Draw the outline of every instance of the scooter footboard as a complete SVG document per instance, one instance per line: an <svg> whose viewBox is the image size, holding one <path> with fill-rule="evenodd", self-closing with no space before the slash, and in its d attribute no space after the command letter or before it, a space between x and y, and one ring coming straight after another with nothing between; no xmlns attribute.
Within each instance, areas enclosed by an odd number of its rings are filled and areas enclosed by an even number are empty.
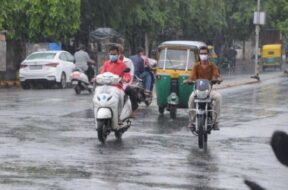
<svg viewBox="0 0 288 190"><path fill-rule="evenodd" d="M122 111L120 115L120 120L123 121L131 116L132 112L132 107L131 102L129 96L125 103L123 107Z"/></svg>
<svg viewBox="0 0 288 190"><path fill-rule="evenodd" d="M112 110L108 108L99 108L99 109L94 111L97 119L105 119L112 118Z"/></svg>

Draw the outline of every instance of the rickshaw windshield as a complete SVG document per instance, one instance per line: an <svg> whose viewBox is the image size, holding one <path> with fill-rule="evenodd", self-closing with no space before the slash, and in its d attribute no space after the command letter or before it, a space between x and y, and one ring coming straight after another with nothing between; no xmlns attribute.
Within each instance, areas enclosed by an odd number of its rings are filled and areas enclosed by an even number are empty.
<svg viewBox="0 0 288 190"><path fill-rule="evenodd" d="M165 48L160 51L160 53L158 67L164 69L172 69L187 70L192 68L192 66L195 62L195 52L189 49L178 49L180 50L175 49L171 49Z"/></svg>

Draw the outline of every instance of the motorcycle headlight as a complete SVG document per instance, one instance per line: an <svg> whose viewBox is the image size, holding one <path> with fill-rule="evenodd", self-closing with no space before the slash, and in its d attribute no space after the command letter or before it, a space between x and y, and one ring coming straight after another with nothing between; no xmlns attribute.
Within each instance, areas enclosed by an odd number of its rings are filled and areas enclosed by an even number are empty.
<svg viewBox="0 0 288 190"><path fill-rule="evenodd" d="M197 98L202 99L203 99L207 98L209 94L209 90L199 91L201 90L196 90L195 95L196 93Z"/></svg>

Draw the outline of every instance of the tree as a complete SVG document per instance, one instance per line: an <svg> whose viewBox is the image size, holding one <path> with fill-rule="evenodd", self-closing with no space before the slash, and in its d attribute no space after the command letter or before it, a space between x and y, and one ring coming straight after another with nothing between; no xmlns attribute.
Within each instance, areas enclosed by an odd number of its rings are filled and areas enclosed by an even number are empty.
<svg viewBox="0 0 288 190"><path fill-rule="evenodd" d="M58 41L62 42L68 39L78 30L80 23L80 0L36 0L32 1L28 0L24 0L20 1L16 0L11 0L5 5L9 8L9 12L6 7L5 19L2 24L9 32L8 38L16 40L35 42L44 41Z"/></svg>
<svg viewBox="0 0 288 190"><path fill-rule="evenodd" d="M288 4L287 0L268 0L263 2L263 9L266 13L266 24L264 27L270 29L268 28L273 28L280 31L286 38L287 40L288 36Z"/></svg>
<svg viewBox="0 0 288 190"><path fill-rule="evenodd" d="M233 40L239 40L244 41L248 39L254 31L255 27L253 24L253 14L255 10L256 5L254 1L248 0L240 0L242 1L234 0L225 0L226 21L227 23L226 27L223 30L228 43L230 43L230 45Z"/></svg>
<svg viewBox="0 0 288 190"><path fill-rule="evenodd" d="M215 0L204 0L200 1L196 0L191 0L187 1L181 1L182 5L180 10L183 32L185 38L196 40L201 40L206 41L214 37L218 33L222 32L222 29L226 26L225 13L225 9L223 0L213 1Z"/></svg>

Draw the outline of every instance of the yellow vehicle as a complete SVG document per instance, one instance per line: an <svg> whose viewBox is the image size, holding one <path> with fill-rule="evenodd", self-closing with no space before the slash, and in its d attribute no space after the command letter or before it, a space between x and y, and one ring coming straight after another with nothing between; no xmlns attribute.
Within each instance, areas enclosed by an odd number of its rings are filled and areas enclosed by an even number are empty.
<svg viewBox="0 0 288 190"><path fill-rule="evenodd" d="M282 45L280 44L266 44L268 45L263 45L261 55L261 62L263 72L266 68L279 68L281 71L282 61Z"/></svg>
<svg viewBox="0 0 288 190"><path fill-rule="evenodd" d="M199 53L199 48L207 45L203 42L193 41L167 41L162 43L158 47L158 54L159 54L157 67L156 74L156 86L157 102L159 109L159 113L162 114L164 113L165 109L170 112L170 117L174 119L176 116L176 112L178 108L188 108L188 100L190 95L194 88L194 85L186 85L182 82L187 79L191 72L192 66L198 61Z"/></svg>

